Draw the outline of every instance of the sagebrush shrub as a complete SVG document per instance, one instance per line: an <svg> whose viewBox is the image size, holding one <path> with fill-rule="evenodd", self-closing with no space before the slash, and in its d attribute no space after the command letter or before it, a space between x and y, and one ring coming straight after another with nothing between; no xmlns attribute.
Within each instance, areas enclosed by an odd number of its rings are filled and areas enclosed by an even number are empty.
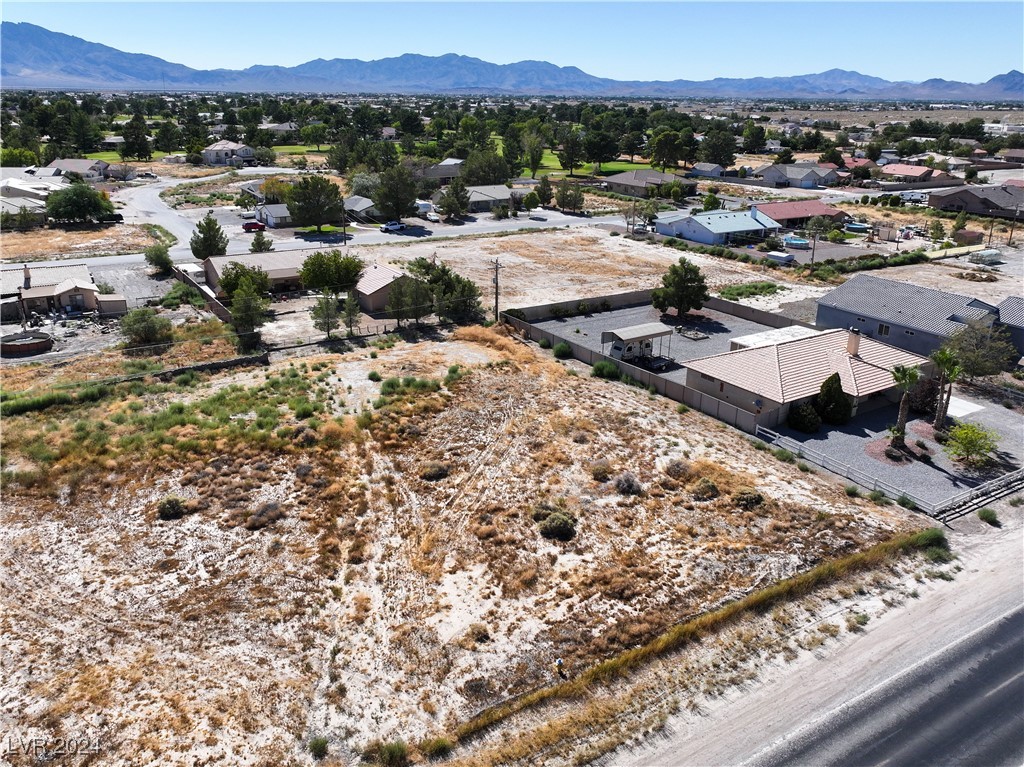
<svg viewBox="0 0 1024 767"><path fill-rule="evenodd" d="M623 495L640 495L643 490L641 483L631 472L626 471L619 474L614 481L616 491Z"/></svg>
<svg viewBox="0 0 1024 767"><path fill-rule="evenodd" d="M567 541L571 540L576 535L576 526L575 521L568 513L561 511L557 511L550 514L539 523L538 528L541 535L546 538Z"/></svg>

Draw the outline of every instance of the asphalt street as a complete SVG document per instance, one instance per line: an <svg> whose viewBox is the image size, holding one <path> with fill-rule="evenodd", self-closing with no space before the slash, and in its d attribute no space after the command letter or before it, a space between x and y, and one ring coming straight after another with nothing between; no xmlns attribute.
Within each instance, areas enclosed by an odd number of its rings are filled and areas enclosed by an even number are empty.
<svg viewBox="0 0 1024 767"><path fill-rule="evenodd" d="M843 765L847 767L890 764L905 767L932 767L936 765L976 765L980 767L995 767L1024 764L1024 608L1018 608L963 639L951 643L933 656L810 723L800 732L774 745L745 763L755 767L781 767L785 765Z"/></svg>

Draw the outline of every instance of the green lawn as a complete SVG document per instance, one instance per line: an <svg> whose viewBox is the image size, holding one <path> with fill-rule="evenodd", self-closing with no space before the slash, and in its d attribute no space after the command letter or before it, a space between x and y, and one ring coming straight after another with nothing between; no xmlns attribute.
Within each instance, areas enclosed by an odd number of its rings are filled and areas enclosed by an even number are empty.
<svg viewBox="0 0 1024 767"><path fill-rule="evenodd" d="M291 155L296 154L317 153L315 152L325 153L330 149L330 144L321 144L319 151L315 145L276 145L272 147L273 151L280 154L286 154Z"/></svg>
<svg viewBox="0 0 1024 767"><path fill-rule="evenodd" d="M116 151L104 151L91 153L85 155L87 159L102 160L111 163L118 163L122 161L119 155ZM157 161L169 154L165 152L153 151L152 156L152 161ZM129 160L129 162L136 162L136 160Z"/></svg>
<svg viewBox="0 0 1024 767"><path fill-rule="evenodd" d="M327 234L330 233L351 233L357 231L354 227L349 226L344 228L328 224L324 224L321 229L321 233ZM295 227L294 231L307 234L310 233L316 233L316 226L310 226L308 227Z"/></svg>

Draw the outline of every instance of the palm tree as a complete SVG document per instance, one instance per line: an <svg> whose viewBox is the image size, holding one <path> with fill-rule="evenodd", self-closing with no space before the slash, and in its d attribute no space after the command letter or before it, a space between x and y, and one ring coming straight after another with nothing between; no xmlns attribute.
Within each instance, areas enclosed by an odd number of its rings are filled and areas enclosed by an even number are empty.
<svg viewBox="0 0 1024 767"><path fill-rule="evenodd" d="M896 384L903 392L899 407L897 423L893 430L890 446L902 450L905 446L905 432L909 413L910 397L910 391L918 381L920 373L919 368L901 365L896 365L891 371Z"/></svg>
<svg viewBox="0 0 1024 767"><path fill-rule="evenodd" d="M945 348L939 348L931 357L939 371L939 389L933 428L941 429L945 424L949 404L952 393L953 383L961 377L963 371L952 351Z"/></svg>

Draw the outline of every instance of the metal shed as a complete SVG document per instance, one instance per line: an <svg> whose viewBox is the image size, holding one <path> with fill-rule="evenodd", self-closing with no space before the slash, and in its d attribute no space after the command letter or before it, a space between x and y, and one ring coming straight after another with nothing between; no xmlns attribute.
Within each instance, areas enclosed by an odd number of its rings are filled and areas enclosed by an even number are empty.
<svg viewBox="0 0 1024 767"><path fill-rule="evenodd" d="M628 361L639 358L648 357L668 357L671 350L671 337L673 333L673 328L659 322L654 322L608 331L603 331L601 335L602 353L606 353L611 357ZM665 353L663 339L669 336L668 353ZM658 353L654 353L654 339L658 339ZM604 348L606 343L611 343L612 347L607 353Z"/></svg>

